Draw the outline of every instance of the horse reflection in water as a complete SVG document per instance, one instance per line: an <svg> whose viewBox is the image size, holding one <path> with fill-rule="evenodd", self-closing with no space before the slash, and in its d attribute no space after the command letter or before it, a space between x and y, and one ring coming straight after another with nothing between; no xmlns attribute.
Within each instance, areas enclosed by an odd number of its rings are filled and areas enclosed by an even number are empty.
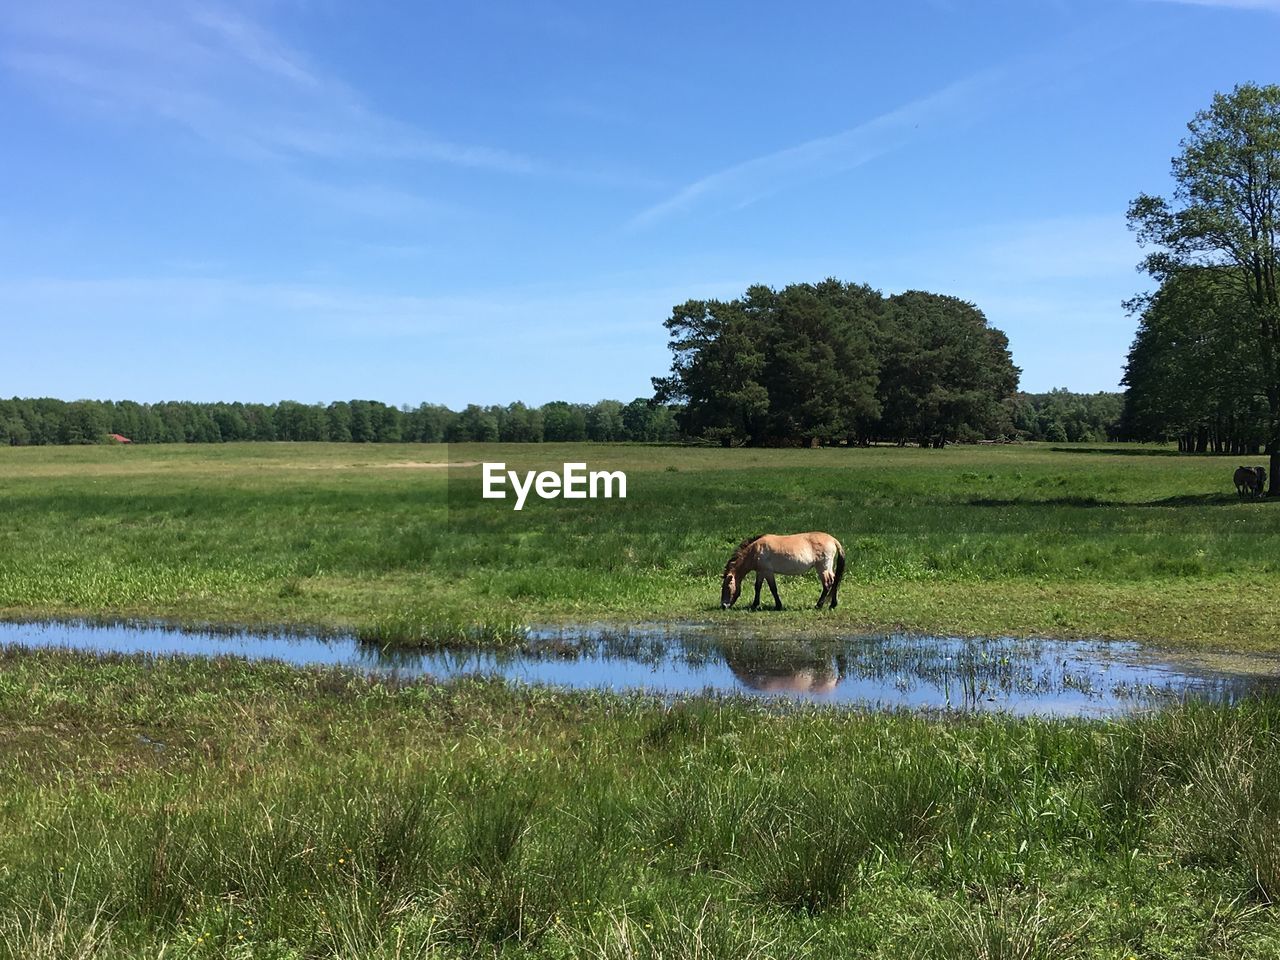
<svg viewBox="0 0 1280 960"><path fill-rule="evenodd" d="M725 646L721 651L726 663L739 682L749 689L766 693L791 693L825 695L832 694L845 675L840 659L822 656L812 649L798 649L794 646L778 643L753 643Z"/></svg>

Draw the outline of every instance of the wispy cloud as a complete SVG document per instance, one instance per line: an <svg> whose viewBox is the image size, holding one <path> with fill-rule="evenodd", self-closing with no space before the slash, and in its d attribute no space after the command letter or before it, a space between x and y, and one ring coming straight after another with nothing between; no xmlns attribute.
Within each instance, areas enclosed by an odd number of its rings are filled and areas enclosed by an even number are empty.
<svg viewBox="0 0 1280 960"><path fill-rule="evenodd" d="M949 261L961 263L963 269L984 270L993 277L1006 277L1011 282L1039 283L1045 281L1120 278L1127 283L1134 283L1135 267L1141 255L1123 216L1116 214L1073 214L1026 221L972 227L949 238L945 256Z"/></svg>
<svg viewBox="0 0 1280 960"><path fill-rule="evenodd" d="M141 2L87 3L82 0L60 0L46 3L14 5L0 13L0 64L49 95L123 114L178 125L220 149L240 155L292 160L412 159L517 174L540 172L540 164L528 156L490 146L456 143L377 112L339 78L327 74L256 21L227 5L175 1L156 3Z"/></svg>
<svg viewBox="0 0 1280 960"><path fill-rule="evenodd" d="M153 332L189 325L216 324L219 330L252 329L267 335L292 331L331 339L444 337L458 341L485 343L497 338L539 348L551 340L609 340L641 330L660 349L660 339L649 336L674 303L698 296L725 297L741 293L742 283L718 281L678 287L658 284L587 286L566 289L523 285L477 294L435 295L402 294L320 281L255 281L220 275L190 274L96 278L65 276L0 280L0 313L18 314L61 325L98 324L107 316L122 335L138 332L140 342Z"/></svg>
<svg viewBox="0 0 1280 960"><path fill-rule="evenodd" d="M1280 0L1146 0L1146 2L1160 2L1187 5L1269 11L1280 12Z"/></svg>
<svg viewBox="0 0 1280 960"><path fill-rule="evenodd" d="M1004 72L992 69L954 83L847 130L738 163L693 182L665 200L646 209L631 220L629 227L641 228L701 205L718 205L729 208L743 207L799 181L815 179L854 169L919 137L921 127L928 131L956 123L980 110L983 100L999 86Z"/></svg>
<svg viewBox="0 0 1280 960"><path fill-rule="evenodd" d="M316 281L255 282L226 275L186 275L86 279L68 275L0 281L0 315L29 318L5 341L12 353L36 358L6 377L6 387L13 395L161 399L320 400L357 396L396 402L543 402L557 398L580 400L648 394L648 377L668 364L663 338L652 335L672 304L700 291L646 286L636 289L500 289L473 296L426 296L392 293L378 287ZM54 355L46 348L50 330L56 330L66 348Z"/></svg>
<svg viewBox="0 0 1280 960"><path fill-rule="evenodd" d="M626 226L636 230L697 208L739 209L799 183L846 172L922 139L959 130L1012 104L1044 92L1080 70L1084 64L1112 56L1132 41L1114 32L1105 32L1102 22L1085 22L1045 48L1029 52L960 79L848 129L740 162L701 178L633 217ZM1280 3L1280 0L1237 0L1243 3Z"/></svg>
<svg viewBox="0 0 1280 960"><path fill-rule="evenodd" d="M296 175L288 179L285 187L290 193L311 203L321 204L327 209L366 219L383 220L407 220L421 222L425 219L472 219L475 215L460 208L455 203L428 198L413 192L374 182L347 182Z"/></svg>

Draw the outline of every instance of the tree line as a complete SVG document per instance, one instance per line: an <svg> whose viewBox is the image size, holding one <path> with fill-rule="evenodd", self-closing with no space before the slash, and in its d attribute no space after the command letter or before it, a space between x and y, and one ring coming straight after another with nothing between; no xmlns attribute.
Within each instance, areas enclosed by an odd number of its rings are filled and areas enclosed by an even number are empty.
<svg viewBox="0 0 1280 960"><path fill-rule="evenodd" d="M1031 394L1019 393L1001 403L1007 420L1000 426L1002 435L1022 439L1053 442L1111 442L1129 439L1122 425L1123 396L1120 392L1074 393L1064 389L1056 389L1047 393Z"/></svg>
<svg viewBox="0 0 1280 960"><path fill-rule="evenodd" d="M692 439L680 433L677 421L680 408L639 398L627 404L607 399L591 405L555 401L536 408L520 403L484 406L470 405L458 412L437 404L398 408L368 399L309 405L288 401L272 404L169 402L150 404L122 401L23 399L0 400L0 446L107 443L112 433L143 443L210 443L257 440L355 442L543 442L566 441L627 442L673 442ZM1115 393L1079 394L1061 389L1041 394L1018 393L1001 402L1000 438L1056 442L1117 440L1122 395Z"/></svg>
<svg viewBox="0 0 1280 960"><path fill-rule="evenodd" d="M669 376L653 379L658 399L683 403L676 416L683 434L733 445L773 446L887 442L938 447L954 441L996 438L1013 430L1002 402L1014 396L1020 371L1013 363L1005 334L991 326L977 306L957 298L917 290L886 297L870 286L829 279L817 284L794 284L779 290L757 284L734 300L691 300L675 308L666 323L673 360Z"/></svg>
<svg viewBox="0 0 1280 960"><path fill-rule="evenodd" d="M141 443L211 443L235 441L436 442L672 441L678 438L674 410L641 397L627 404L611 399L588 405L556 401L534 408L518 402L507 405L470 405L458 412L436 403L402 408L371 400L338 401L326 405L284 401L274 404L104 401L14 398L0 401L0 445L80 444L106 442L113 433Z"/></svg>

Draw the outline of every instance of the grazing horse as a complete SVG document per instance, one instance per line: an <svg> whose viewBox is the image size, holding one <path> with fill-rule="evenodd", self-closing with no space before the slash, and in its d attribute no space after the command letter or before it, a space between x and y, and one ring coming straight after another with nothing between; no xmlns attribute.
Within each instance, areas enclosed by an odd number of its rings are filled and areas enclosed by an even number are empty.
<svg viewBox="0 0 1280 960"><path fill-rule="evenodd" d="M776 585L775 574L796 575L817 569L823 588L816 605L819 609L829 596L829 609L835 609L838 602L838 591L845 567L845 553L838 540L826 533L812 532L790 535L761 535L744 540L735 550L725 567L722 582L721 607L728 610L739 598L745 576L752 571L756 571L755 594L751 610L759 607L762 583L767 582L774 599L776 611L783 609Z"/></svg>
<svg viewBox="0 0 1280 960"><path fill-rule="evenodd" d="M1240 466L1234 471L1233 480L1238 496L1243 497L1246 493L1256 495L1259 483L1258 474L1254 468Z"/></svg>
<svg viewBox="0 0 1280 960"><path fill-rule="evenodd" d="M1233 479L1238 495L1243 497L1247 493L1255 497L1260 497L1264 494L1267 472L1263 466L1249 467L1239 466L1234 472Z"/></svg>

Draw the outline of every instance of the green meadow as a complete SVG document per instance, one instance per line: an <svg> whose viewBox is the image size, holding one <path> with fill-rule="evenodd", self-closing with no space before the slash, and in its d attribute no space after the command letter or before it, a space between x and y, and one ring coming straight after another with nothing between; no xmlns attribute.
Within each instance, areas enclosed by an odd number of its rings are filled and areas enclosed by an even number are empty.
<svg viewBox="0 0 1280 960"><path fill-rule="evenodd" d="M704 699L668 706L638 698L560 694L475 681L403 684L234 660L126 659L11 651L0 654L0 953L5 960L68 958L424 958L428 957L769 958L1246 958L1280 954L1280 754L1280 706L1269 700L1232 707L1185 706L1120 723L928 717L753 705Z"/></svg>
<svg viewBox="0 0 1280 960"><path fill-rule="evenodd" d="M1275 650L1280 629L1274 586L1280 562L1280 512L1269 502L1239 502L1231 485L1232 459L1182 456L1154 447L963 446L931 451L910 448L757 450L633 445L459 445L232 444L179 446L0 448L0 607L6 616L157 617L185 623L290 624L352 629L388 641L425 642L470 634L500 638L525 623L710 619L783 635L896 628L926 631L1138 638L1187 649ZM748 534L830 530L848 549L848 566L838 611L815 613L816 582L783 579L783 613L718 610L718 577L733 546ZM627 500L536 501L515 513L511 500L481 500L479 466L445 469L450 457L457 464L504 460L512 468L555 468L567 460L627 472Z"/></svg>
<svg viewBox="0 0 1280 960"><path fill-rule="evenodd" d="M1280 702L1270 697L1227 706L1192 704L1111 722L874 713L703 698L668 704L637 696L574 694L473 680L407 683L231 659L119 658L11 648L0 652L0 960L511 957L680 958L1006 958L1016 960L1280 956ZM7 617L161 618L181 623L289 625L350 629L385 643L510 642L521 624L693 619L740 625L763 636L800 638L898 626L924 631L1138 637L1185 650L1274 651L1277 509L1234 497L1230 462L1141 447L758 450L633 446L249 445L0 449L0 606ZM752 532L831 530L849 551L839 610L813 611L814 580L782 580L783 613L718 609L718 577L731 547ZM532 501L522 510L480 496L480 459L549 470L568 460L627 472L626 500Z"/></svg>

